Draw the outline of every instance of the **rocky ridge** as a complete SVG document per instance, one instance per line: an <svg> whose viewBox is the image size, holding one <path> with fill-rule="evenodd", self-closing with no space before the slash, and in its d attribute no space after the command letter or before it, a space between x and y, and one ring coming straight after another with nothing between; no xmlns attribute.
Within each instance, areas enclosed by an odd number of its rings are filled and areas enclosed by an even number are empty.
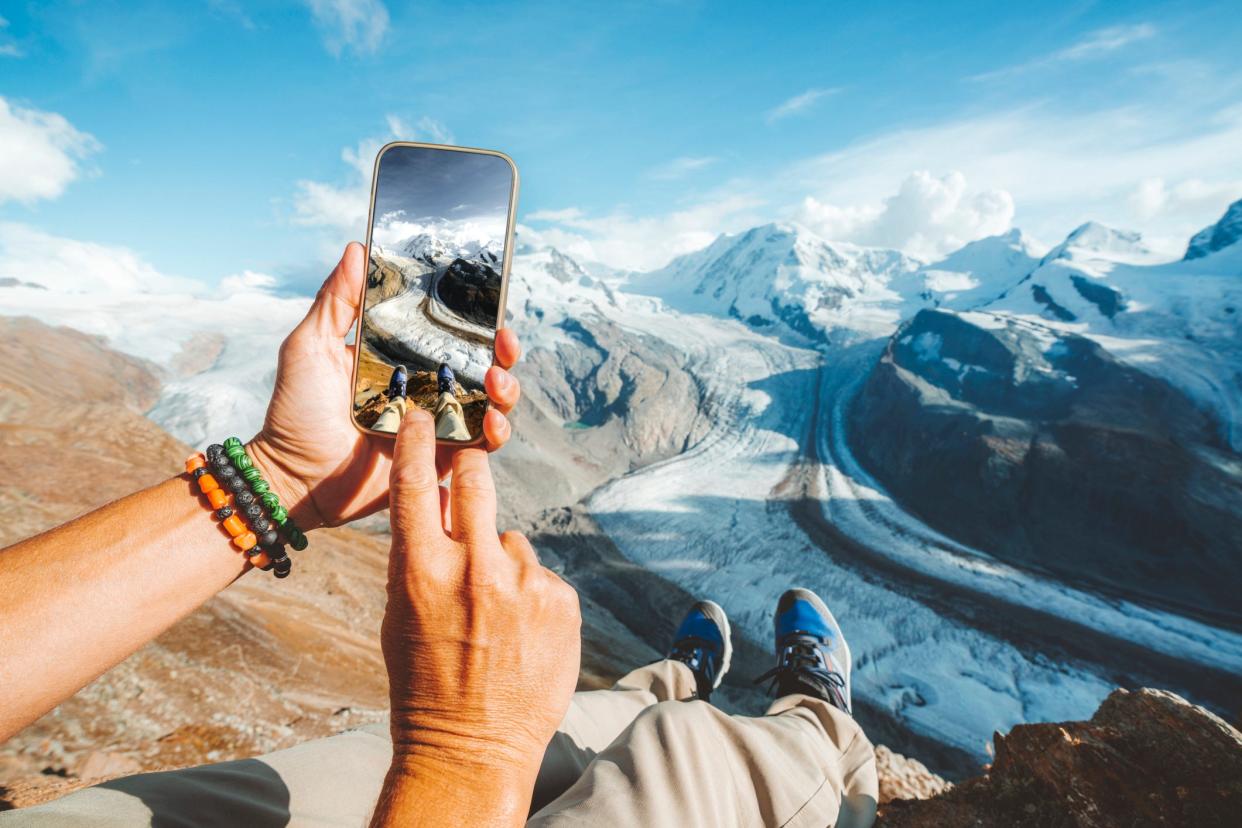
<svg viewBox="0 0 1242 828"><path fill-rule="evenodd" d="M1143 689L1131 692L1119 689L1106 699L1089 721L1022 725L994 739L996 757L987 773L924 800L900 799L882 805L878 825L899 828L978 826L1109 828L1144 825L1234 826L1242 799L1242 733L1225 721L1173 694L1161 690Z"/></svg>

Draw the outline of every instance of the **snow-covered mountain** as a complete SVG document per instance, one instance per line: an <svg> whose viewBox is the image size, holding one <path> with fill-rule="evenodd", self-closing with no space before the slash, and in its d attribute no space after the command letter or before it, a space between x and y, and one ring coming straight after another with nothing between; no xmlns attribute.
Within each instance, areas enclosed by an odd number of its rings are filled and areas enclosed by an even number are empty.
<svg viewBox="0 0 1242 828"><path fill-rule="evenodd" d="M425 219L414 222L405 221L401 218L382 217L377 223L373 235L374 246L383 254L413 259L429 265L443 267L458 258L480 261L496 267L503 256L503 224L498 227L492 223L464 222L442 219Z"/></svg>
<svg viewBox="0 0 1242 828"><path fill-rule="evenodd" d="M965 310L994 300L1039 265L1038 245L1018 230L972 242L938 261L927 263L896 250L866 247L824 239L797 224L769 224L736 235L724 234L703 250L681 256L662 269L630 278L626 288L658 296L680 311L715 314L741 320L758 329L794 332L814 342L826 339L838 344L887 335L921 308L942 306Z"/></svg>
<svg viewBox="0 0 1242 828"><path fill-rule="evenodd" d="M676 258L664 268L631 280L629 288L661 297L678 310L727 316L761 329L780 328L814 340L836 333L870 337L890 332L900 320L901 297L888 286L895 277L917 271L920 262L898 251L827 241L795 224L769 224L735 235L723 234L705 249Z"/></svg>
<svg viewBox="0 0 1242 828"><path fill-rule="evenodd" d="M457 258L482 261L494 265L498 263L503 253L503 243L494 239L473 239L447 238L429 233L421 233L397 243L393 249L398 255L423 261L435 265L447 264Z"/></svg>
<svg viewBox="0 0 1242 828"><path fill-rule="evenodd" d="M1194 237L1184 261L1163 261L1145 245L1139 234L1089 222L1073 230L1062 242L1043 253L1035 242L1017 230L972 242L937 262L921 262L898 251L830 242L795 224L774 224L719 238L703 250L679 257L663 269L629 279L626 289L656 295L681 312L705 313L740 320L759 331L793 334L810 343L843 344L887 336L922 309L981 310L1012 316L1057 331L1072 331L1094 339L1124 361L1167 380L1214 412L1233 447L1242 446L1242 388L1238 378L1242 357L1238 309L1242 307L1242 244L1242 202L1233 205L1219 222Z"/></svg>
<svg viewBox="0 0 1242 828"><path fill-rule="evenodd" d="M1004 234L976 240L939 260L922 266L910 276L900 276L894 280L893 288L903 299L903 316L908 316L924 306L969 310L994 300L1032 271L1039 263L1038 244L1016 228Z"/></svg>
<svg viewBox="0 0 1242 828"><path fill-rule="evenodd" d="M1242 209L1241 202L1232 206L1218 224L1196 236L1202 243L1190 245L1197 255L1180 261L1161 261L1146 248L1138 234L1117 231L1092 222L1077 229L1041 259L1038 267L995 299L974 307L1017 318L1052 331L1085 335L1129 365L1164 379L1215 414L1227 442L1236 450L1242 446L1242 244L1236 244L1237 221Z"/></svg>

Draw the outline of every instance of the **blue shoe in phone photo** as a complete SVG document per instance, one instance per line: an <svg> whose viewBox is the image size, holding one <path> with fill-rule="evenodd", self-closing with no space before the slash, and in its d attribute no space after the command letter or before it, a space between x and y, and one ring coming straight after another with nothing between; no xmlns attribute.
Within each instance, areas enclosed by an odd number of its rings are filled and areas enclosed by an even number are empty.
<svg viewBox="0 0 1242 828"><path fill-rule="evenodd" d="M406 396L408 379L408 371L404 365L398 365L394 370L390 378L387 393L390 400Z"/></svg>

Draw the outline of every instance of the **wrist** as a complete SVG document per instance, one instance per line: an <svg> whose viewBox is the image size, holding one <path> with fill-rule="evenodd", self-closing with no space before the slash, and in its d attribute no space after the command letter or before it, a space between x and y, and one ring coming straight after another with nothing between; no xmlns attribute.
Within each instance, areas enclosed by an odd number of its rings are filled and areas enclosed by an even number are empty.
<svg viewBox="0 0 1242 828"><path fill-rule="evenodd" d="M395 753L381 795L376 824L412 825L459 825L467 814L472 825L523 825L527 819L539 766L539 761L503 762L473 754L457 755L406 752Z"/></svg>
<svg viewBox="0 0 1242 828"><path fill-rule="evenodd" d="M323 525L314 507L308 486L281 462L280 453L259 433L246 444L246 451L254 465L298 526L305 532Z"/></svg>

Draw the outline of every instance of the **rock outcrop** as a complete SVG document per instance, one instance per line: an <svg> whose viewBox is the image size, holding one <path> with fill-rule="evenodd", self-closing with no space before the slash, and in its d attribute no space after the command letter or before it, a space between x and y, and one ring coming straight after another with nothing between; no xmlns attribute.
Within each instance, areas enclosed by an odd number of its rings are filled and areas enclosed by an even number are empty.
<svg viewBox="0 0 1242 828"><path fill-rule="evenodd" d="M878 825L888 828L951 828L955 826L1077 826L1091 828L1168 825L1205 827L1237 825L1242 802L1242 734L1223 720L1167 691L1144 689L1132 692L1118 689L1105 700L1089 722L1019 725L1008 734L994 736L996 759L986 775L966 781L928 800L897 800L882 806Z"/></svg>
<svg viewBox="0 0 1242 828"><path fill-rule="evenodd" d="M535 399L572 428L595 429L589 437L601 452L619 452L627 458L621 472L680 452L702 435L707 423L701 419L703 397L681 354L669 349L666 343L653 341L624 329L600 316L563 320L557 325L572 342L563 348L534 350L518 369L521 376L534 376L529 386Z"/></svg>
<svg viewBox="0 0 1242 828"><path fill-rule="evenodd" d="M487 263L458 258L453 261L435 283L439 299L454 312L478 326L495 327L500 296L501 280L500 273Z"/></svg>

